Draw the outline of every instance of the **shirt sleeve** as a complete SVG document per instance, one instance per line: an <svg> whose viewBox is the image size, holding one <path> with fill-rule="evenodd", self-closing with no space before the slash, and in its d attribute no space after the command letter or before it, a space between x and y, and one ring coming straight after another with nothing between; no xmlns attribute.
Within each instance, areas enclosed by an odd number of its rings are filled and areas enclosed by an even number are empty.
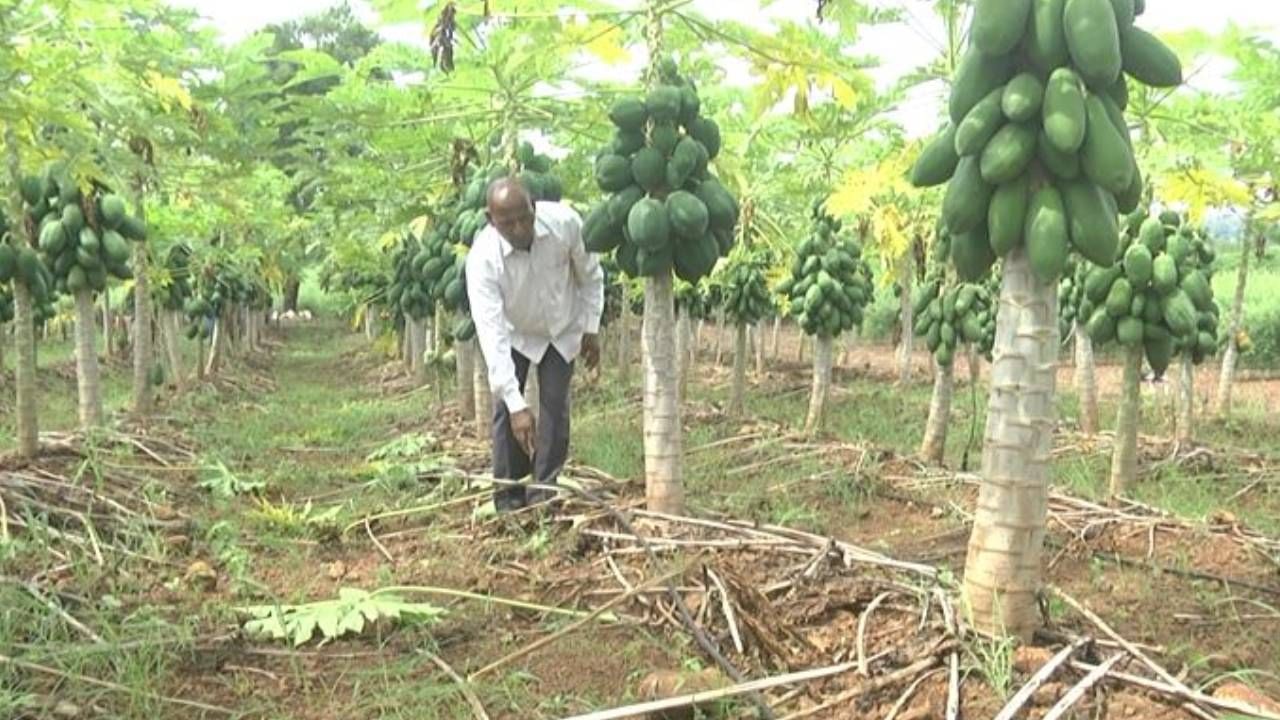
<svg viewBox="0 0 1280 720"><path fill-rule="evenodd" d="M604 302L604 274L597 255L586 250L582 236L582 222L578 214L574 213L565 222L565 238L570 244L570 252L573 274L579 293L584 305L586 333L595 334L599 333Z"/></svg>
<svg viewBox="0 0 1280 720"><path fill-rule="evenodd" d="M477 242L467 257L466 268L468 298L479 344L486 364L491 393L502 400L510 413L517 413L528 407L520 391L511 349L511 343L504 314L501 294L496 268L483 257L483 252Z"/></svg>

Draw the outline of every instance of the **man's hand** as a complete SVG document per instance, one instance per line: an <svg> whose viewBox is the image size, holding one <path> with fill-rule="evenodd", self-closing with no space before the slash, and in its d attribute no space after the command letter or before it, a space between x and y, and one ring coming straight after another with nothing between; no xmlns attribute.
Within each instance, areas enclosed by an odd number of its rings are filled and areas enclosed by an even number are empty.
<svg viewBox="0 0 1280 720"><path fill-rule="evenodd" d="M581 346L581 355L586 363L588 368L593 370L598 367L600 358L600 349L598 335L593 333L583 334Z"/></svg>
<svg viewBox="0 0 1280 720"><path fill-rule="evenodd" d="M536 429L534 417L530 409L526 409L511 414L510 419L512 432L518 444L525 452L528 458L532 459L535 455L536 439Z"/></svg>

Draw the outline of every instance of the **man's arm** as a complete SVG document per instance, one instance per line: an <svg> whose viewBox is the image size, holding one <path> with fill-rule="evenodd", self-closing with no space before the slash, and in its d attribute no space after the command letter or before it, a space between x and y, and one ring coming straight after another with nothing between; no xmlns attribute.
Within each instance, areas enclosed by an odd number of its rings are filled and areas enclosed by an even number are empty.
<svg viewBox="0 0 1280 720"><path fill-rule="evenodd" d="M496 269L473 249L467 258L466 269L468 298L479 344L487 366L489 383L492 394L502 400L512 415L528 408L520 391L511 352L511 348ZM489 410L477 408L481 413Z"/></svg>
<svg viewBox="0 0 1280 720"><path fill-rule="evenodd" d="M566 239L570 244L572 271L581 297L584 303L585 321L584 329L587 334L596 335L599 331L604 303L604 274L597 255L586 250L583 242L581 220L575 212L570 220L566 225Z"/></svg>

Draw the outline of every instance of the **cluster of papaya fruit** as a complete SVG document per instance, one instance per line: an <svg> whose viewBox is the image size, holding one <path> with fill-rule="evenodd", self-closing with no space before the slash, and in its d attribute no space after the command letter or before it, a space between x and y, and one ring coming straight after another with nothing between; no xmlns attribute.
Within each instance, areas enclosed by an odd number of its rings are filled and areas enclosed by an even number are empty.
<svg viewBox="0 0 1280 720"><path fill-rule="evenodd" d="M769 258L762 252L739 246L729 256L713 278L715 286L719 288L719 302L734 325L753 325L773 313L774 305L768 286L767 273L770 264Z"/></svg>
<svg viewBox="0 0 1280 720"><path fill-rule="evenodd" d="M483 167L469 169L470 178L460 194L456 209L456 218L451 226L450 240L469 246L473 243L476 234L487 225L486 207L488 187L494 181L513 174L520 180L534 201L562 201L563 187L560 178L553 173L553 162L550 157L536 152L531 142L521 142L516 152L517 166L512 174L502 163L494 161Z"/></svg>
<svg viewBox="0 0 1280 720"><path fill-rule="evenodd" d="M623 272L632 277L652 277L673 269L680 279L693 283L710 274L719 257L728 253L734 242L739 209L736 199L709 170L709 162L717 156L721 147L720 131L715 121L700 114L701 104L694 82L681 76L675 63L669 57L660 63L660 82L643 98L624 98L613 104L608 116L617 129L613 142L598 153L593 171L599 188L610 195L591 209L584 220L583 235L587 249L600 254L616 250L617 261Z"/></svg>
<svg viewBox="0 0 1280 720"><path fill-rule="evenodd" d="M950 237L945 227L940 227L932 256L943 259L935 264L929 275L912 295L913 327L915 335L926 340L926 344L940 366L950 366L961 343L975 346L981 355L990 359L993 348L996 328L998 283L995 274L990 274L981 282L947 282L944 262L950 255Z"/></svg>
<svg viewBox="0 0 1280 720"><path fill-rule="evenodd" d="M253 276L245 269L230 263L220 262L205 266L199 275L191 296L185 301L183 310L188 322L186 333L188 339L207 339L211 336L215 321L221 316L229 304L264 311L272 301L269 290L261 279Z"/></svg>
<svg viewBox="0 0 1280 720"><path fill-rule="evenodd" d="M835 337L862 324L864 307L873 299L872 274L869 266L862 257L861 245L854 237L845 234L841 221L827 214L820 200L812 210L813 234L800 244L789 277L781 282L776 290L790 299L792 313L806 334L824 337Z"/></svg>
<svg viewBox="0 0 1280 720"><path fill-rule="evenodd" d="M935 281L919 288L913 298L913 327L917 337L926 338L926 344L940 366L952 365L958 347L963 343L975 346L984 357L990 358L994 343L997 311L992 290L984 283L953 283L947 286Z"/></svg>
<svg viewBox="0 0 1280 720"><path fill-rule="evenodd" d="M423 318L431 316L438 302L445 310L463 314L453 330L454 339L466 341L474 337L475 327L469 316L469 305L467 301L465 273L466 250L464 246L451 242L455 227L464 220L459 219L451 223L446 221L436 225L420 240L410 231L404 235L398 252L393 262L394 278L388 290L388 301L391 307L412 318Z"/></svg>
<svg viewBox="0 0 1280 720"><path fill-rule="evenodd" d="M1151 369L1158 377L1164 374L1176 352L1189 353L1196 364L1217 353L1219 308L1214 300L1210 279L1214 254L1202 234L1184 222L1178 213L1169 211L1137 221L1131 218L1122 248L1122 260L1110 267L1093 267L1084 272L1083 281L1059 287L1060 296L1078 300L1077 319L1087 318L1086 331L1096 346L1115 341L1127 348L1142 346Z"/></svg>
<svg viewBox="0 0 1280 720"><path fill-rule="evenodd" d="M188 298L192 297L191 274L191 258L192 252L190 246L185 243L177 243L170 248L166 255L164 267L168 275L168 282L156 289L162 306L167 310L178 311L183 309Z"/></svg>
<svg viewBox="0 0 1280 720"><path fill-rule="evenodd" d="M676 313L687 314L691 320L704 320L710 318L713 310L723 306L724 288L715 283L710 283L706 281L695 283L686 282L677 278L675 284L676 306ZM640 310L645 311L642 304Z"/></svg>
<svg viewBox="0 0 1280 720"><path fill-rule="evenodd" d="M106 289L108 276L124 279L132 278L129 263L132 249L126 239L140 241L146 240L146 227L140 220L128 214L125 200L118 195L97 190L85 195L75 181L64 173L50 170L43 174L25 176L19 183L27 214L37 231L42 264L50 270L56 290L73 294L85 291L101 292Z"/></svg>
<svg viewBox="0 0 1280 720"><path fill-rule="evenodd" d="M1129 99L1126 76L1152 87L1174 87L1182 82L1179 59L1160 40L1133 24L1146 5L1140 0L977 0L970 31L971 45L956 70L949 105L950 123L923 151L912 171L912 183L923 188L948 182L942 216L952 234L952 259L962 281L980 279L997 259L1025 242L1031 269L1045 283L1060 277L1071 248L1100 267L1114 263L1120 235L1118 215L1135 211L1142 197L1143 179L1135 160L1124 111Z"/></svg>

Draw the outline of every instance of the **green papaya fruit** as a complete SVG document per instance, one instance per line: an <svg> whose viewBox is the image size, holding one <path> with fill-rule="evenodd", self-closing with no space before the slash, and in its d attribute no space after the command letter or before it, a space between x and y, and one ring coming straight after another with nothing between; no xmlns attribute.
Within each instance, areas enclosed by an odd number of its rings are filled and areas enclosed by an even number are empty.
<svg viewBox="0 0 1280 720"><path fill-rule="evenodd" d="M1187 337L1197 331L1195 306L1186 293L1179 289L1164 298L1162 307L1165 322L1174 336L1181 338Z"/></svg>
<svg viewBox="0 0 1280 720"><path fill-rule="evenodd" d="M980 171L984 180L993 185L998 185L1013 180L1023 173L1034 156L1037 142L1037 131L1033 126L1026 124L1009 123L1002 127L987 144L980 157Z"/></svg>
<svg viewBox="0 0 1280 720"><path fill-rule="evenodd" d="M1114 208L1104 196L1105 191L1086 179L1071 180L1058 183L1067 212L1072 244L1085 258L1099 266L1109 267L1115 262L1119 241L1118 218Z"/></svg>
<svg viewBox="0 0 1280 720"><path fill-rule="evenodd" d="M949 100L949 116L953 124L958 125L976 104L995 90L1002 87L1014 74L1015 63L1012 55L990 56L975 48L970 48L961 59L952 81L952 88Z"/></svg>
<svg viewBox="0 0 1280 720"><path fill-rule="evenodd" d="M958 278L965 282L975 282L984 278L994 264L996 258L991 248L985 225L980 224L966 233L953 233L951 247L951 256Z"/></svg>
<svg viewBox="0 0 1280 720"><path fill-rule="evenodd" d="M1135 26L1123 28L1119 36L1124 71L1138 81L1151 87L1170 88L1180 86L1183 80L1181 65L1177 55L1155 36Z"/></svg>
<svg viewBox="0 0 1280 720"><path fill-rule="evenodd" d="M1086 331L1093 343L1098 346L1105 344L1115 338L1116 330L1116 321L1102 308L1098 308L1086 324Z"/></svg>
<svg viewBox="0 0 1280 720"><path fill-rule="evenodd" d="M1042 117L1044 131L1055 148L1063 154L1075 154L1084 142L1088 122L1085 98L1079 76L1070 68L1063 67L1054 71L1047 82Z"/></svg>
<svg viewBox="0 0 1280 720"><path fill-rule="evenodd" d="M1082 170L1087 177L1102 188L1115 195L1126 191L1133 179L1134 164L1130 148L1112 123L1100 98L1091 95L1086 101L1087 117L1087 129L1085 139L1080 153Z"/></svg>
<svg viewBox="0 0 1280 720"><path fill-rule="evenodd" d="M926 144L911 170L910 181L915 187L924 188L940 185L951 178L959 161L955 148L956 127L949 122L945 129Z"/></svg>
<svg viewBox="0 0 1280 720"><path fill-rule="evenodd" d="M1024 45L1027 56L1042 73L1047 74L1067 64L1069 57L1064 25L1064 10L1066 0L1034 0L1032 7L1032 15L1028 24Z"/></svg>
<svg viewBox="0 0 1280 720"><path fill-rule="evenodd" d="M959 162L954 176L948 184L943 202L942 217L953 236L965 233L977 228L985 219L994 187L984 180L981 173L979 159L975 157L964 157Z"/></svg>
<svg viewBox="0 0 1280 720"><path fill-rule="evenodd" d="M715 160L723 144L719 127L713 119L704 117L696 120L689 129L690 136L704 146L708 160Z"/></svg>
<svg viewBox="0 0 1280 720"><path fill-rule="evenodd" d="M631 165L627 158L616 154L610 154L602 157L595 162L595 178L600 189L606 192L619 192L632 184Z"/></svg>
<svg viewBox="0 0 1280 720"><path fill-rule="evenodd" d="M1031 12L1031 0L976 0L970 30L970 37L973 45L987 55L994 56L1004 55L1015 49L1021 40Z"/></svg>
<svg viewBox="0 0 1280 720"><path fill-rule="evenodd" d="M1132 287L1125 277L1119 277L1112 285L1107 295L1104 308L1109 315L1118 319L1129 314L1133 297Z"/></svg>
<svg viewBox="0 0 1280 720"><path fill-rule="evenodd" d="M659 192L663 187L666 181L666 159L656 148L646 147L637 151L631 161L631 172L636 184L648 192L653 193Z"/></svg>
<svg viewBox="0 0 1280 720"><path fill-rule="evenodd" d="M1144 334L1144 323L1139 319L1125 315L1116 321L1116 339L1123 347L1135 347L1143 342Z"/></svg>
<svg viewBox="0 0 1280 720"><path fill-rule="evenodd" d="M680 139L679 132L674 124L670 123L654 124L650 137L650 146L661 153L665 159L671 155Z"/></svg>
<svg viewBox="0 0 1280 720"><path fill-rule="evenodd" d="M1039 134L1037 145L1037 157L1041 165L1055 177L1064 180L1071 180L1080 176L1080 162L1078 154L1061 152L1049 139L1043 128Z"/></svg>
<svg viewBox="0 0 1280 720"><path fill-rule="evenodd" d="M992 195L988 209L987 219L989 239L993 253L998 257L1003 257L1010 251L1019 245L1024 233L1028 214L1029 186L1024 178L1018 178L997 187Z"/></svg>
<svg viewBox="0 0 1280 720"><path fill-rule="evenodd" d="M1031 196L1029 208L1026 215L1026 236L1028 256L1033 273L1043 282L1051 282L1060 277L1065 267L1070 247L1070 238L1065 209L1059 192L1053 185L1044 185Z"/></svg>
<svg viewBox="0 0 1280 720"><path fill-rule="evenodd" d="M633 243L641 250L647 251L652 257L664 249L669 249L671 236L668 212L666 206L662 201L652 198L643 198L631 208L627 221L628 235ZM642 275L649 276L645 271L645 259L637 255L637 261L641 268Z"/></svg>
<svg viewBox="0 0 1280 720"><path fill-rule="evenodd" d="M1068 49L1073 63L1086 83L1092 88L1102 90L1113 84L1120 75L1122 64L1119 30L1111 0L1067 0L1064 7L1064 24Z"/></svg>
<svg viewBox="0 0 1280 720"><path fill-rule="evenodd" d="M1023 72L1013 78L1005 87L1002 95L1001 106L1005 115L1010 121L1019 123L1026 122L1040 115L1044 97L1044 85L1037 76L1029 72Z"/></svg>
<svg viewBox="0 0 1280 720"><path fill-rule="evenodd" d="M1135 243L1128 248L1123 259L1123 267L1126 277L1134 289L1140 291L1145 290L1151 282L1154 270L1152 253L1143 243Z"/></svg>
<svg viewBox="0 0 1280 720"><path fill-rule="evenodd" d="M955 136L955 152L960 157L978 155L1001 128L1005 121L1001 105L1003 93L1003 85L993 90L971 109L957 126Z"/></svg>

